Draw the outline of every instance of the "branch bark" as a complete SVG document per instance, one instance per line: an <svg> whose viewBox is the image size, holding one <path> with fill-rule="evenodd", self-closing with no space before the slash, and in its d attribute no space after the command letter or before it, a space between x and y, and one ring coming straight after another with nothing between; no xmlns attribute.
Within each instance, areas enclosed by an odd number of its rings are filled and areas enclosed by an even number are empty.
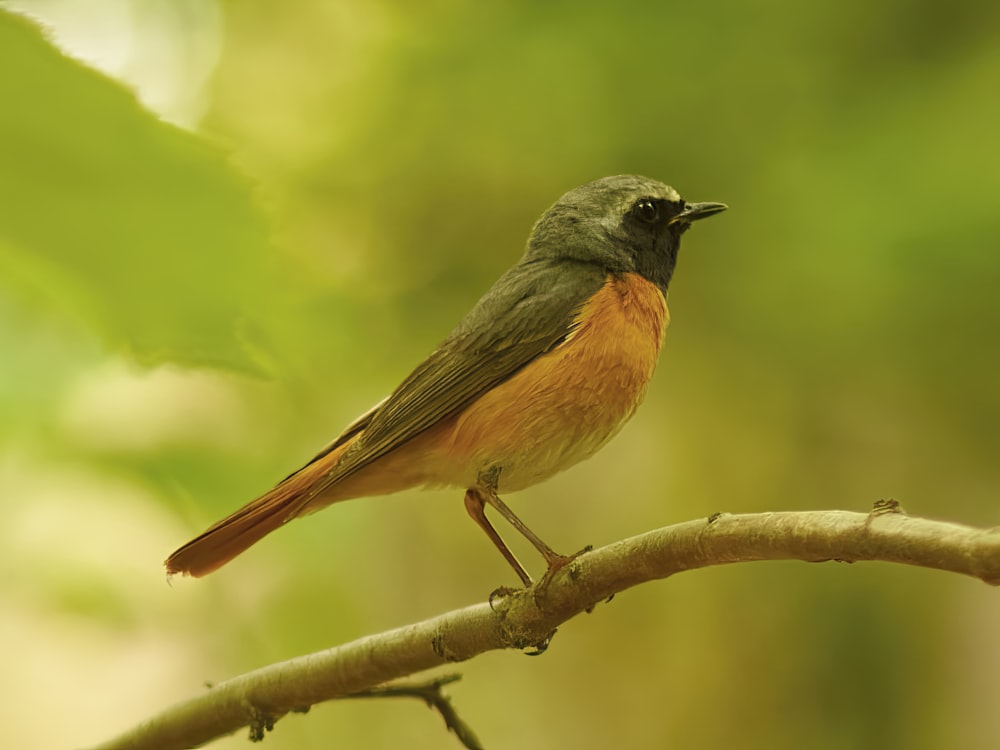
<svg viewBox="0 0 1000 750"><path fill-rule="evenodd" d="M763 560L842 561L884 561L932 568L976 577L991 585L1000 585L1000 527L983 529L907 516L894 501L878 502L870 514L840 511L766 513L749 515L720 514L651 531L583 554L542 584L396 629L248 672L216 685L200 695L169 708L94 750L166 750L195 747L247 726L258 738L286 713L306 710L316 703L360 693L383 683L445 664L462 661L492 649L543 649L559 625L629 587L685 571L720 564Z"/></svg>

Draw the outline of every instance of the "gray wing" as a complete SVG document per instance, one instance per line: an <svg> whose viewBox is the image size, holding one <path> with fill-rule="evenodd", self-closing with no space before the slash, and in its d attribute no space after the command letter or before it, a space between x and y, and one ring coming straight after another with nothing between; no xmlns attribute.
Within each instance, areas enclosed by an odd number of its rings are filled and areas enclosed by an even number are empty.
<svg viewBox="0 0 1000 750"><path fill-rule="evenodd" d="M356 435L361 434L316 492L369 464L436 423L464 407L564 340L572 332L575 320L583 305L606 281L606 273L598 266L574 262L541 260L520 263L502 276L439 346L386 399L356 420L312 461L318 460Z"/></svg>

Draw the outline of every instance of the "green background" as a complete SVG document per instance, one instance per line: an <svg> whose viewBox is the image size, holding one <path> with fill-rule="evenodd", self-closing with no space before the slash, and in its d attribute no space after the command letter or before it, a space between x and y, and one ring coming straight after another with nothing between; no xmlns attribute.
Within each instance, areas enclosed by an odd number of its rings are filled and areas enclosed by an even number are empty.
<svg viewBox="0 0 1000 750"><path fill-rule="evenodd" d="M0 12L0 552L6 745L75 748L110 736L215 680L479 601L513 575L464 513L459 492L425 492L347 503L284 529L209 579L164 581L161 561L174 547L288 473L401 380L520 252L534 218L566 189L605 174L638 172L670 182L689 200L724 200L731 210L686 236L670 297L673 325L645 405L621 435L589 463L507 500L545 540L565 552L716 512L868 508L878 498L897 498L911 513L985 526L997 524L1000 481L1000 146L1000 5L971 2L558 3L225 2L195 13L196 4L119 3L137 56L155 26L175 79L200 108L182 130L144 109L126 87L60 54L30 21ZM726 566L643 586L564 626L543 658L493 652L461 666L465 679L449 689L459 710L488 747L986 748L999 746L1000 597L979 581L885 564L811 565L787 562ZM267 747L458 747L419 701L333 703L280 722ZM200 80L186 66L207 37L216 55ZM242 733L213 747L245 747Z"/></svg>

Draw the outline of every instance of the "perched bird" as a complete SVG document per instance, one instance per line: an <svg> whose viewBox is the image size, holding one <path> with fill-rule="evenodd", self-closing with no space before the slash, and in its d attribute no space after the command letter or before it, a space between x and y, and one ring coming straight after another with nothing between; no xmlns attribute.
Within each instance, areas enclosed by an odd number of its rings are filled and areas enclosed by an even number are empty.
<svg viewBox="0 0 1000 750"><path fill-rule="evenodd" d="M348 498L387 494L414 487L455 487L465 490L465 507L528 587L532 580L487 519L484 505L491 506L538 549L552 571L572 559L554 552L499 499L498 491L514 491L536 484L596 453L637 410L653 373L669 319L665 295L675 267L681 236L693 222L726 210L723 203L686 203L673 188L652 179L625 174L596 180L569 191L542 215L531 231L523 257L492 286L440 345L388 397L346 427L344 431L307 464L266 493L220 521L170 555L165 564L168 572L200 576L212 572L288 521Z"/></svg>

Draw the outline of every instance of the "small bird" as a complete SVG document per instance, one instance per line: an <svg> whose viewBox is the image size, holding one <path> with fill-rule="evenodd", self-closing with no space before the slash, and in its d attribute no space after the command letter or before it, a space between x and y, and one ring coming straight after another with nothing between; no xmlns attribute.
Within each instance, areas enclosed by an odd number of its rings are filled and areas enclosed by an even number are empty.
<svg viewBox="0 0 1000 750"><path fill-rule="evenodd" d="M168 572L202 576L216 570L286 522L345 499L388 494L415 487L452 487L465 490L465 507L528 588L533 581L484 514L490 505L540 552L552 573L573 558L555 552L522 522L497 495L536 484L589 457L617 433L641 403L657 361L669 319L666 294L674 270L681 236L693 222L726 210L725 203L686 203L672 187L642 176L622 175L598 179L567 192L536 221L522 258L493 285L449 335L388 397L351 423L311 461L263 495L218 522L170 555L165 563Z"/></svg>

